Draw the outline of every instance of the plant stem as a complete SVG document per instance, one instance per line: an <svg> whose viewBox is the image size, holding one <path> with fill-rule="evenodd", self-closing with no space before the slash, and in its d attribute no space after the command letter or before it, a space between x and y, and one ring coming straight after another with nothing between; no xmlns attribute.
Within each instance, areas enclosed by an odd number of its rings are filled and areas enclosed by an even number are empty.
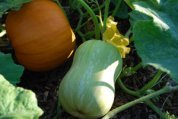
<svg viewBox="0 0 178 119"><path fill-rule="evenodd" d="M117 81L122 90L127 93L131 95L139 97L141 95L136 91L131 90L124 85L121 79L118 79Z"/></svg>
<svg viewBox="0 0 178 119"><path fill-rule="evenodd" d="M83 35L86 37L92 37L93 36L95 32L93 31L89 31L91 32L87 32L87 33Z"/></svg>
<svg viewBox="0 0 178 119"><path fill-rule="evenodd" d="M160 70L158 70L158 71L151 81L150 81L146 84L139 90L137 91L141 94L145 92L145 91L152 88L156 83L156 81L157 83L160 78L163 72Z"/></svg>
<svg viewBox="0 0 178 119"><path fill-rule="evenodd" d="M100 39L100 34L99 23L97 18L95 14L91 8L86 4L84 0L78 0L80 3L87 11L91 16L94 24L95 26L95 35L96 39L100 40L98 39Z"/></svg>
<svg viewBox="0 0 178 119"><path fill-rule="evenodd" d="M102 119L109 119L111 118L118 113L132 106L134 106L134 105L144 101L146 101L150 99L158 96L162 94L170 92L178 89L178 86L174 86L174 87L167 85L166 86L159 90L145 96L141 97L137 99L127 103L112 110L103 117Z"/></svg>
<svg viewBox="0 0 178 119"><path fill-rule="evenodd" d="M103 26L102 15L101 9L101 5L99 5L98 0L95 0L95 4L96 3L99 14L98 19L99 17L99 21L101 25L102 26ZM104 2L105 3L104 1L102 5L103 5L103 8L105 6ZM94 10L93 9L93 11L94 11Z"/></svg>
<svg viewBox="0 0 178 119"><path fill-rule="evenodd" d="M93 9L92 8L93 12L101 11L101 9L105 6L104 2L103 4L99 5L99 7ZM88 16L88 12L87 12L83 14L84 17ZM97 6L98 6L98 5L97 4Z"/></svg>
<svg viewBox="0 0 178 119"><path fill-rule="evenodd" d="M140 63L133 67L127 67L123 69L121 77L124 77L132 75L136 73L138 69L139 70L142 66L142 63L140 61Z"/></svg>
<svg viewBox="0 0 178 119"><path fill-rule="evenodd" d="M82 42L85 42L86 40L84 37L84 33L83 35L81 31L77 31L78 35L82 38Z"/></svg>
<svg viewBox="0 0 178 119"><path fill-rule="evenodd" d="M152 88L159 80L161 76L163 73L161 70L158 70L158 71L151 81L150 81L146 84L140 89L136 91L129 90L128 88L126 89L124 88L126 88L122 82L120 78L118 81L119 84L123 89L124 90L128 93L132 95L135 94L141 95L142 94L147 90ZM138 64L134 67L131 67L131 69L128 69L128 71L127 70L126 68L125 71L128 72L130 73L122 73L125 74L121 77L123 77L128 74L131 75L133 75L131 74L135 72L142 67L142 64L140 63Z"/></svg>
<svg viewBox="0 0 178 119"><path fill-rule="evenodd" d="M104 32L106 29L106 27L108 15L109 10L110 0L106 0L105 3L104 17L104 20L102 32Z"/></svg>
<svg viewBox="0 0 178 119"><path fill-rule="evenodd" d="M129 37L132 32L131 27L130 27L127 32L126 31L125 37L129 38Z"/></svg>
<svg viewBox="0 0 178 119"><path fill-rule="evenodd" d="M76 32L79 28L80 29L82 23L83 17L81 16L78 23L76 28L75 30Z"/></svg>
<svg viewBox="0 0 178 119"><path fill-rule="evenodd" d="M83 23L78 26L77 27L75 30L76 31L80 30L80 29L86 25L92 18L90 18L92 17L88 18L88 20L87 20Z"/></svg>
<svg viewBox="0 0 178 119"><path fill-rule="evenodd" d="M112 16L115 16L117 12L120 7L120 5L122 1L123 0L118 0L118 2L113 12Z"/></svg>
<svg viewBox="0 0 178 119"><path fill-rule="evenodd" d="M132 68L132 72L137 72L137 70L138 70L142 67L142 63L141 62Z"/></svg>
<svg viewBox="0 0 178 119"><path fill-rule="evenodd" d="M118 79L118 83L120 87L121 87L123 91L129 94L137 97L141 97L141 95L136 91L131 90L126 87L123 83L121 79ZM164 113L160 111L160 109L156 106L149 100L145 101L145 103L146 104L158 114L159 114L160 117L163 117L164 115Z"/></svg>
<svg viewBox="0 0 178 119"><path fill-rule="evenodd" d="M150 100L148 100L144 102L148 105L146 106L148 106L158 114L159 114L159 116L163 119L165 118L165 113L164 113L159 109L161 108L159 108L153 104Z"/></svg>

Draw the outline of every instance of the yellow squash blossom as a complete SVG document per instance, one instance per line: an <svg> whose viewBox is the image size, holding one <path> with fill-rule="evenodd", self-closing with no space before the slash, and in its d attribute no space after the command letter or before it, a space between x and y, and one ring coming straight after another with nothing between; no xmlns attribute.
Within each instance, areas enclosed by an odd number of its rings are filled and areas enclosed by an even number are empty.
<svg viewBox="0 0 178 119"><path fill-rule="evenodd" d="M107 18L106 29L104 33L103 34L103 40L112 44L116 47L117 47L117 48L120 53L123 59L124 57L125 59L126 53L127 55L130 51L130 48L126 46L129 45L129 39L121 34L120 33L117 28L117 22L114 22L114 18L110 16L110 17Z"/></svg>

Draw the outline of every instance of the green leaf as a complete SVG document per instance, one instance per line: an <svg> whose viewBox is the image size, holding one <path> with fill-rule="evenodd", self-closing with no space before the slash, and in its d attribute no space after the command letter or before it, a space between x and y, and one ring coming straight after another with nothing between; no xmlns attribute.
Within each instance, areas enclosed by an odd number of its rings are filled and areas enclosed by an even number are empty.
<svg viewBox="0 0 178 119"><path fill-rule="evenodd" d="M19 87L15 87L11 84L1 75L0 76L0 119L38 119L41 114L42 116L43 111L39 108L37 104L37 100L35 95L32 91L24 89Z"/></svg>
<svg viewBox="0 0 178 119"><path fill-rule="evenodd" d="M11 54L4 54L0 52L0 74L1 74L8 80L13 84L19 83L21 75L22 75L24 68L20 65L16 65L13 61L12 56L11 58Z"/></svg>
<svg viewBox="0 0 178 119"><path fill-rule="evenodd" d="M134 23L132 24L133 30L133 38L137 51L138 55L142 58L143 64L147 65L151 65L168 73L171 77L177 81L178 81L178 64L177 66L178 58L178 21L178 1L176 0L150 0L147 2L136 2L133 4L135 9L131 14ZM147 17L143 17L144 16L149 16Z"/></svg>
<svg viewBox="0 0 178 119"><path fill-rule="evenodd" d="M29 2L33 0L0 0L0 17L2 17L3 13L4 15L6 11L9 10L16 10L20 9L23 4Z"/></svg>
<svg viewBox="0 0 178 119"><path fill-rule="evenodd" d="M126 2L128 6L132 9L134 9L133 3L139 0L124 0L125 2L125 4Z"/></svg>
<svg viewBox="0 0 178 119"><path fill-rule="evenodd" d="M128 7L124 1L122 0L120 4L119 8L116 13L114 17L116 16L116 17L124 19L128 18ZM114 6L115 4L115 7L118 3L118 0L111 0L111 4L112 2Z"/></svg>

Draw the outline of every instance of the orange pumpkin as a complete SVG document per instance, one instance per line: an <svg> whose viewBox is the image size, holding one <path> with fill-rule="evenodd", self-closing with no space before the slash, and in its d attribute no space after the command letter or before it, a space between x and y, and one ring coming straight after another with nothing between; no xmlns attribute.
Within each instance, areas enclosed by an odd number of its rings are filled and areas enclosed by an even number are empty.
<svg viewBox="0 0 178 119"><path fill-rule="evenodd" d="M75 46L75 37L68 21L66 17L63 12L58 5L51 0L34 0L31 2L23 5L22 8L18 11L11 11L7 16L6 22L6 26L7 34L10 40L15 52L15 55L19 63L23 65L26 68L33 71L45 71L50 70L58 66L66 61L71 55L74 50Z"/></svg>

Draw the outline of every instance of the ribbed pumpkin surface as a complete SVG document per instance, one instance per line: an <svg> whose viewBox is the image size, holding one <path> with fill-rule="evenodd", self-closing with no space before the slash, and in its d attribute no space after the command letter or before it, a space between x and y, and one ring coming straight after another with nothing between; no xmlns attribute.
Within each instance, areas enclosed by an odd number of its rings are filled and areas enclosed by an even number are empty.
<svg viewBox="0 0 178 119"><path fill-rule="evenodd" d="M70 26L68 21L62 10L51 0L34 0L31 2L26 4L18 11L13 11L8 14L6 21L6 26L7 34L10 40L15 51L15 53L16 57L20 64L24 65L27 69L35 71L46 71L54 68L65 62L69 57L74 49L75 45L75 37Z"/></svg>

